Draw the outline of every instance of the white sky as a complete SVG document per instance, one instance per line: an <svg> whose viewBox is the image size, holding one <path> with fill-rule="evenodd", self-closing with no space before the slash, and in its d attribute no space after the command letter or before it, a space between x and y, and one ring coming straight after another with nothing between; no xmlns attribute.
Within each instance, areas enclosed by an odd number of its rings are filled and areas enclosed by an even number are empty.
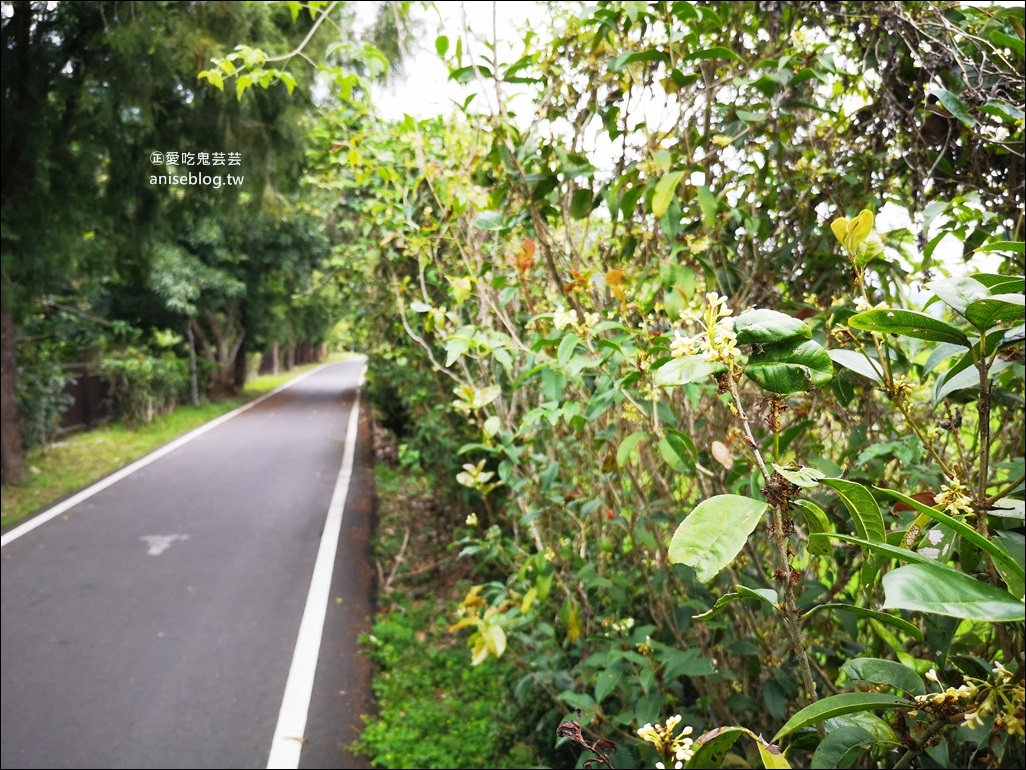
<svg viewBox="0 0 1026 770"><path fill-rule="evenodd" d="M533 2L502 0L466 0L462 2L436 2L439 16L423 17L418 50L410 50L404 73L387 86L375 92L373 96L378 113L387 119L401 119L405 113L421 119L452 111L455 101L462 102L471 92L470 88L448 80L448 69L435 52L435 39L443 33L450 39L450 56L455 49L456 41L463 33L465 12L466 25L476 34L470 53L479 58L488 53L485 42L492 39L493 9L495 16L495 28L500 41L500 61L510 61L508 46L519 39L518 30L525 26L531 12L542 13ZM469 65L468 51L464 48L464 64Z"/></svg>

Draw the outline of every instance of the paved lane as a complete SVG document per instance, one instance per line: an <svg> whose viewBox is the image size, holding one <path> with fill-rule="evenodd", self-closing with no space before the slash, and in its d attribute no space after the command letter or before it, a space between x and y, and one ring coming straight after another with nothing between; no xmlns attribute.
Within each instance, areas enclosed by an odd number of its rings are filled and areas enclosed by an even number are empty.
<svg viewBox="0 0 1026 770"><path fill-rule="evenodd" d="M345 440L363 361L329 365L176 449L2 548L2 702L0 706L0 761L2 767L193 768L266 768L329 505L342 463ZM295 737L303 747L303 767L359 766L341 747L356 736L360 713L367 711L369 667L356 650L356 636L365 628L372 601L373 580L367 547L372 513L367 424L360 419L355 468L344 514L306 735Z"/></svg>

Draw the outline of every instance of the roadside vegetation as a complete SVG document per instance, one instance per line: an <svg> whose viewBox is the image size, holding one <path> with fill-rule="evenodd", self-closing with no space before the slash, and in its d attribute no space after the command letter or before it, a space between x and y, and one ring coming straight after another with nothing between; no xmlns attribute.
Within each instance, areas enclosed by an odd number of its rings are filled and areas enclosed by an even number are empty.
<svg viewBox="0 0 1026 770"><path fill-rule="evenodd" d="M34 447L26 454L27 478L22 484L5 487L0 506L3 527L14 524L29 515L60 500L75 491L95 482L174 439L276 388L318 364L310 364L279 375L265 375L251 378L238 396L197 406L179 405L168 413L154 417L148 425L134 425L118 422L60 437L45 447Z"/></svg>
<svg viewBox="0 0 1026 770"><path fill-rule="evenodd" d="M375 766L785 767L1020 768L1026 760L1024 701L1024 451L1025 175L1024 9L941 2L614 2L542 4L511 47L455 28L426 39L463 92L447 115L386 120L374 111L372 86L433 22L412 3L382 3L375 46L352 43L346 3L229 4L236 26L222 26L218 4L191 4L200 20L157 5L173 30L208 22L209 48L186 62L174 40L145 40L178 66L196 99L183 111L210 132L242 115L287 131L266 180L294 181L287 195L160 195L143 265L153 315L130 323L153 366L187 383L191 349L208 392L238 388L239 329L252 350L323 343L334 328L342 344L369 354L368 387L380 432L379 616L366 648L376 661L380 715L369 720L362 747ZM34 218L49 192L41 182L4 207L4 330L18 327L19 356L46 356L31 323L68 318L69 296L126 322L131 272L117 260L121 231L70 225L59 232L97 258L72 265L35 256ZM113 47L130 61L156 18ZM144 118L133 150L150 152L160 136ZM57 97L46 103L53 132L64 126ZM70 247L50 237L37 248L62 257ZM79 205L69 223L91 220L84 198ZM149 415L155 399L126 399ZM331 96L313 101L315 77ZM120 101L102 114L127 115Z"/></svg>

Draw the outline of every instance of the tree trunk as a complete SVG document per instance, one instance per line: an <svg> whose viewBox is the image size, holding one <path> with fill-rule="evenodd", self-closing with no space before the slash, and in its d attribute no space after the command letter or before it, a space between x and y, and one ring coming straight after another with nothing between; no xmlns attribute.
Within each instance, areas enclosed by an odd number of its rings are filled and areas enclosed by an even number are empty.
<svg viewBox="0 0 1026 770"><path fill-rule="evenodd" d="M189 361L190 389L190 404L194 406L199 406L198 381L197 363L196 356L195 341L191 319L186 322L186 333L188 345Z"/></svg>
<svg viewBox="0 0 1026 770"><path fill-rule="evenodd" d="M0 311L0 481L6 484L14 484L23 480L25 471L21 424L17 400L17 341L13 319L9 307L3 307Z"/></svg>

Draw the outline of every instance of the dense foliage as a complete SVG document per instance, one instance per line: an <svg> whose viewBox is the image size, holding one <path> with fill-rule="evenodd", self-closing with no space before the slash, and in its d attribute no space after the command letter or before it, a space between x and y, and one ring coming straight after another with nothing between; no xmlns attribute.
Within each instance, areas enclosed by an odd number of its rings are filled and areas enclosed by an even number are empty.
<svg viewBox="0 0 1026 770"><path fill-rule="evenodd" d="M550 722L594 764L688 763L697 768L739 761L770 766L1013 766L1022 761L1023 482L1022 13L939 4L604 3L554 5L549 29L535 24L510 59L468 37L435 41L453 79L474 89L456 118L381 122L351 106L326 117L318 133L325 204L355 237L349 254L375 381L402 397L389 418L419 435L435 468L461 463L454 479L473 495L477 532L461 548L489 577L468 591L452 630L467 629L473 663L510 655L522 663L528 687L551 702Z"/></svg>

